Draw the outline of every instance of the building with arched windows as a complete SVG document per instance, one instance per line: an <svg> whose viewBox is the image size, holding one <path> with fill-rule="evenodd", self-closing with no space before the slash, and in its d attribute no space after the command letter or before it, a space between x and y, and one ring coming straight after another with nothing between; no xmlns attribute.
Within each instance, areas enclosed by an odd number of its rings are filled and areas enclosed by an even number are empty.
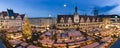
<svg viewBox="0 0 120 48"><path fill-rule="evenodd" d="M57 18L57 26L56 24L57 28L61 29L65 29L68 28L66 29L71 28L88 28L93 27L91 28L97 27L101 27L99 26L106 24L104 23L110 24L111 23L118 22L119 19L120 21L119 17L120 19L120 16L116 15L98 15L98 11L95 7L94 12L94 16L88 15L79 15L77 11L79 10L77 9L79 8L75 7L75 11L73 15L58 15ZM117 21L116 19L117 17Z"/></svg>

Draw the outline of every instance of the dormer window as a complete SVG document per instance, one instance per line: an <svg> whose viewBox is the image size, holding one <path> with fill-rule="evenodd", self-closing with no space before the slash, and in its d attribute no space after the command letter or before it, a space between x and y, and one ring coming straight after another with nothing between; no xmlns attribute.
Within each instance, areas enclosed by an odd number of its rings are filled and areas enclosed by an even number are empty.
<svg viewBox="0 0 120 48"><path fill-rule="evenodd" d="M96 22L99 22L99 18L97 18Z"/></svg>
<svg viewBox="0 0 120 48"><path fill-rule="evenodd" d="M72 23L72 20L69 16L68 21L68 23Z"/></svg>
<svg viewBox="0 0 120 48"><path fill-rule="evenodd" d="M4 16L0 15L0 19L4 18L2 17Z"/></svg>
<svg viewBox="0 0 120 48"><path fill-rule="evenodd" d="M14 19L14 16L12 16L11 19Z"/></svg>
<svg viewBox="0 0 120 48"><path fill-rule="evenodd" d="M64 23L64 21L63 16L60 20L60 23Z"/></svg>
<svg viewBox="0 0 120 48"><path fill-rule="evenodd" d="M89 17L88 17L86 22L90 22L90 21Z"/></svg>
<svg viewBox="0 0 120 48"><path fill-rule="evenodd" d="M95 18L92 18L92 22L95 22Z"/></svg>
<svg viewBox="0 0 120 48"><path fill-rule="evenodd" d="M21 16L17 16L16 19L21 19Z"/></svg>
<svg viewBox="0 0 120 48"><path fill-rule="evenodd" d="M82 16L80 22L83 23L84 21L83 17Z"/></svg>
<svg viewBox="0 0 120 48"><path fill-rule="evenodd" d="M5 19L9 19L9 16L6 16Z"/></svg>

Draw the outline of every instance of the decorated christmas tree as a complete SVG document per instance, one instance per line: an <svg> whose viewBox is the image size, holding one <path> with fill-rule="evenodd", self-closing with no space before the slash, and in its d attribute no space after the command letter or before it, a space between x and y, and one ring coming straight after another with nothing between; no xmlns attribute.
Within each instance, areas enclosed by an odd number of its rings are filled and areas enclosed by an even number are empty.
<svg viewBox="0 0 120 48"><path fill-rule="evenodd" d="M26 40L30 40L32 36L32 31L29 21L27 17L25 17L23 21L24 21L22 26L22 30L23 36Z"/></svg>

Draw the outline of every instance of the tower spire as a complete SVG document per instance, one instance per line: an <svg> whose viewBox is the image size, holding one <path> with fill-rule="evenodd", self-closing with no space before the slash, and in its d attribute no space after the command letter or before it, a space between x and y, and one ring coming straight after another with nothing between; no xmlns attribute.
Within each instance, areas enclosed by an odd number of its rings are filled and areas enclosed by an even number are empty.
<svg viewBox="0 0 120 48"><path fill-rule="evenodd" d="M78 9L76 5L75 10L75 14L78 14Z"/></svg>
<svg viewBox="0 0 120 48"><path fill-rule="evenodd" d="M98 11L95 6L94 11L94 16L98 16Z"/></svg>
<svg viewBox="0 0 120 48"><path fill-rule="evenodd" d="M77 23L78 25L79 21L79 15L77 11L78 11L77 5L75 8L74 19L74 23Z"/></svg>

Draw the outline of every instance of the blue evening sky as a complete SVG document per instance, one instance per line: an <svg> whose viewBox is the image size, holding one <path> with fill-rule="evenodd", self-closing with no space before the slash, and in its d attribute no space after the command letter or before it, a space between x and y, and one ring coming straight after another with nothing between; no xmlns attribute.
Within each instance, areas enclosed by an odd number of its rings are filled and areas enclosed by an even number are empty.
<svg viewBox="0 0 120 48"><path fill-rule="evenodd" d="M2 11L6 11L7 8L10 8L14 10L14 12L20 13L22 14L26 13L28 17L48 17L50 15L53 17L55 17L59 14L73 14L74 12L74 7L77 6L78 8L79 15L80 13L81 15L87 13L85 14L92 15L93 15L93 8L96 7L99 11L100 14L119 14L120 16L120 5L119 7L120 3L120 0L0 0L0 12Z"/></svg>

